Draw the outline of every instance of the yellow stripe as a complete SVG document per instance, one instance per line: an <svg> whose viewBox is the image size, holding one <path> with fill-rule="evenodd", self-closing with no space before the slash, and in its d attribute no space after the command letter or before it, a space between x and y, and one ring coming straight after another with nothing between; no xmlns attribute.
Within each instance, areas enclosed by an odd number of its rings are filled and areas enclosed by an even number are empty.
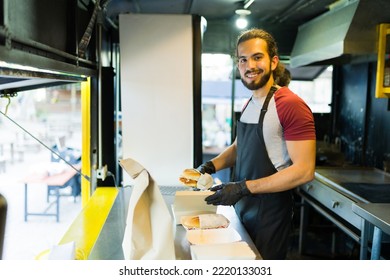
<svg viewBox="0 0 390 280"><path fill-rule="evenodd" d="M90 78L88 78L86 82L81 82L81 100L82 122L82 173L86 175L91 179L91 173L90 150L90 138L91 134L90 121L91 114L90 113L90 92L91 88L90 84ZM81 186L81 192L82 206L86 205L91 195L91 183L86 179L82 177Z"/></svg>
<svg viewBox="0 0 390 280"><path fill-rule="evenodd" d="M117 188L109 187L99 187L93 194L89 201L69 228L59 243L59 245L74 241L76 244L77 254L81 259L80 255L84 255L82 258L88 259L91 251L94 246L110 212L119 191Z"/></svg>

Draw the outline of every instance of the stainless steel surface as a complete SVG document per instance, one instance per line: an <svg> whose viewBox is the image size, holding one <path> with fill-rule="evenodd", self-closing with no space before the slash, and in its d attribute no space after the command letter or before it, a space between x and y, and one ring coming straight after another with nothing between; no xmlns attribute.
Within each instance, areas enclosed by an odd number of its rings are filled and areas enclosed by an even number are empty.
<svg viewBox="0 0 390 280"><path fill-rule="evenodd" d="M368 244L369 236L369 226L374 224L374 231L372 239L371 259L374 260L380 259L381 255L381 250L383 231L389 235L390 235L390 204L372 203L366 204L354 204L352 208L353 211L364 219L360 242L361 247L360 250L360 259L367 259Z"/></svg>
<svg viewBox="0 0 390 280"><path fill-rule="evenodd" d="M386 173L373 168L360 168L356 167L348 168L332 168L322 167L316 169L315 180L300 187L300 191L315 199L314 201L310 201L312 205L317 204L317 206L324 207L337 216L345 220L345 222L350 224L360 231L362 223L361 218L352 212L352 205L355 203L367 203L369 201L363 197L358 195L352 191L347 189L342 185L345 183L361 183L378 184L390 183L390 176ZM373 187L373 192L375 192L375 187Z"/></svg>
<svg viewBox="0 0 390 280"><path fill-rule="evenodd" d="M370 203L366 204L354 204L352 208L355 213L375 226L380 228L384 232L390 235L390 203L384 203L386 204L378 203Z"/></svg>
<svg viewBox="0 0 390 280"><path fill-rule="evenodd" d="M373 196L380 191L381 200L386 200L390 196L383 196L390 193L390 174L376 168L362 167L338 168L328 168L324 167L322 168L317 168L315 176L316 179L324 184L352 200L358 202L376 202L377 197ZM362 187L366 187L363 190Z"/></svg>
<svg viewBox="0 0 390 280"><path fill-rule="evenodd" d="M358 1L339 1L340 5L300 26L291 55L291 66L296 67L308 65L314 63L321 63L336 64L336 62L350 63L353 58L367 56L365 60L376 61L377 57L377 47L374 43L377 39L377 24L388 21L388 15L380 11L390 9L390 2L386 0L362 0Z"/></svg>
<svg viewBox="0 0 390 280"><path fill-rule="evenodd" d="M125 188L120 191L111 211L95 245L91 252L89 259L94 260L121 260L125 258L122 251L122 242L125 229L125 225L129 201L131 193L131 188ZM234 228L240 235L243 241L246 241L256 255L256 259L262 259L262 258L246 231L238 219L232 207L226 207L220 206L218 209L218 213L224 214L230 221L230 227ZM186 237L186 231L183 226L177 225L175 228L175 247L176 259L181 260L191 260L190 245ZM163 196L168 206L173 202L174 194Z"/></svg>
<svg viewBox="0 0 390 280"><path fill-rule="evenodd" d="M357 216L353 214L351 209L354 202L358 200L354 200L347 196L339 192L317 180L315 180L302 187L302 190L314 198L325 207L350 223L359 229L361 224L361 219Z"/></svg>
<svg viewBox="0 0 390 280"><path fill-rule="evenodd" d="M390 184L390 173L387 173L375 168L365 167L346 167L334 168L322 167L316 169L316 178L324 180L330 183L341 184L345 182L366 183L378 184L385 183Z"/></svg>
<svg viewBox="0 0 390 280"><path fill-rule="evenodd" d="M131 192L128 188L125 188L120 191L110 212L95 245L91 251L89 258L91 260L123 260L124 258L122 247L122 242L125 230L125 225L128 207L127 207Z"/></svg>
<svg viewBox="0 0 390 280"><path fill-rule="evenodd" d="M384 172L373 168L351 167L345 168L321 167L316 169L315 178L313 181L298 188L298 192L301 196L304 204L308 204L321 214L332 222L353 239L358 242L360 241L362 232L365 230L364 226L364 222L360 216L353 212L352 208L355 203L366 204L370 202L367 198L371 198L380 191L378 195L386 198L382 191L390 192L390 174ZM301 216L300 232L304 235L306 229L307 209L303 206ZM367 187L365 191L369 190L369 194L363 193L357 194L352 187L348 189L346 187L352 184L362 185ZM305 237L300 237L300 248L304 248ZM372 229L367 229L366 235L370 238L373 233Z"/></svg>

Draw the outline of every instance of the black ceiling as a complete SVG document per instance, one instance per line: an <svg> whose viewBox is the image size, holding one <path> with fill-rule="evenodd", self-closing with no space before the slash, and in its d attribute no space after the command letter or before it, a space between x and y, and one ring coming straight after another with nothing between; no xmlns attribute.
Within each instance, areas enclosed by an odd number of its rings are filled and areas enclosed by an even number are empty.
<svg viewBox="0 0 390 280"><path fill-rule="evenodd" d="M205 35L205 51L212 52L231 52L236 36L239 32L233 23L236 17L235 10L243 7L248 0L243 1L231 0L108 0L104 2L106 16L117 23L119 14L124 13L157 14L189 14L202 16L207 20L208 26ZM349 0L254 0L247 9L251 11L249 18L250 22L250 27L258 27L263 28L272 33L278 42L280 55L285 56L289 56L291 52L297 31L298 26L308 21L329 10L329 5L335 2L345 2ZM212 42L212 38L217 38L216 42ZM226 38L221 39L223 32Z"/></svg>
<svg viewBox="0 0 390 280"><path fill-rule="evenodd" d="M119 13L179 14L192 14L204 16L207 20L227 20L232 18L235 14L235 10L242 7L248 1L226 0L108 0L105 5L108 16L114 19ZM278 24L289 24L298 25L323 13L328 10L328 6L334 2L341 2L336 0L256 0L247 8L252 12L250 17L257 22L268 22Z"/></svg>
<svg viewBox="0 0 390 280"><path fill-rule="evenodd" d="M279 46L279 54L283 61L288 64L288 60L292 50L297 32L300 25L326 12L333 3L347 2L351 0L247 0L243 1L229 0L99 0L105 15L113 26L118 26L118 20L119 14L133 13L146 14L186 14L203 16L207 22L207 28L203 38L203 52L214 53L223 53L232 54L234 51L236 38L240 31L235 26L234 21L237 17L234 11L248 5L247 9L251 11L249 27L256 27L263 28L273 34ZM318 75L318 68L309 70L299 72L295 69L291 69L294 79L310 80ZM84 8L90 7L95 4L97 0L78 0L78 4ZM8 81L0 84L0 91L3 92L12 84ZM13 79L14 88L23 89L20 85L23 81ZM21 76L27 81L31 79L35 81L32 77ZM36 81L32 85L28 84L28 88L35 85ZM0 73L1 78L4 78L3 73Z"/></svg>
<svg viewBox="0 0 390 280"><path fill-rule="evenodd" d="M251 15L248 17L250 22L248 27L257 27L262 28L270 32L275 38L278 43L280 57L287 65L294 43L298 28L302 24L328 11L331 4L345 2L349 0L256 0L252 1L222 0L108 0L103 3L106 16L115 23L118 24L118 15L124 13L153 14L187 14L203 16L207 22L207 29L204 35L203 46L203 52L214 53L223 53L232 54L234 51L236 38L240 31L233 23L238 16L234 13L236 9L242 9L245 4L250 4L247 9L251 11ZM325 68L322 66L305 69L290 69L295 79L307 80L311 80L316 77Z"/></svg>

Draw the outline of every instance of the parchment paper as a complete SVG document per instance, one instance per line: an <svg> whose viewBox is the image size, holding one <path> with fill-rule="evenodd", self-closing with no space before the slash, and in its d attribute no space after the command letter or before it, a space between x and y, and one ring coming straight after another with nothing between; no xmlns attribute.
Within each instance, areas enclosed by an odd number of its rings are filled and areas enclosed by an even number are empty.
<svg viewBox="0 0 390 280"><path fill-rule="evenodd" d="M130 198L126 225L122 247L125 259L138 260L166 260L175 259L173 224L171 216L157 184L143 166L131 158L127 158L119 162L122 167L134 180L134 184Z"/></svg>

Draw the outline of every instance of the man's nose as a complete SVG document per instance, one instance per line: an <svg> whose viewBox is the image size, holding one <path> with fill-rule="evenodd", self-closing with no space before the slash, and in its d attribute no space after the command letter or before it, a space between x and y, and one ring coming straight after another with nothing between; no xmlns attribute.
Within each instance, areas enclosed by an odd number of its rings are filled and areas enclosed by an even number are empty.
<svg viewBox="0 0 390 280"><path fill-rule="evenodd" d="M249 58L247 61L247 68L254 68L256 66L256 62L253 58Z"/></svg>

